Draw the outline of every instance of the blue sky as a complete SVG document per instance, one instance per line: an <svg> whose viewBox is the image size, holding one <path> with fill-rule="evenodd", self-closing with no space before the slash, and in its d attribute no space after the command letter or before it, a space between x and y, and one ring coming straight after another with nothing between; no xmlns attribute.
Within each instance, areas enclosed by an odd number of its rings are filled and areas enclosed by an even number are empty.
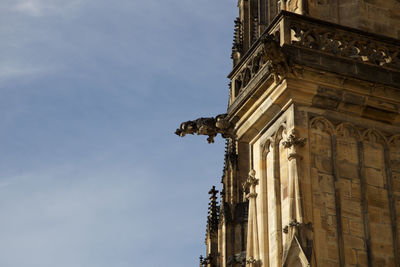
<svg viewBox="0 0 400 267"><path fill-rule="evenodd" d="M212 116L226 112L228 89L226 76L231 68L230 52L236 6L235 0L145 0L1 0L0 5L0 173L0 267L125 267L198 266L198 255L205 252L204 240L209 188L214 184L220 187L223 162L224 141L218 136L215 144L207 144L205 136L189 136L182 139L173 134L180 122L204 116Z"/></svg>

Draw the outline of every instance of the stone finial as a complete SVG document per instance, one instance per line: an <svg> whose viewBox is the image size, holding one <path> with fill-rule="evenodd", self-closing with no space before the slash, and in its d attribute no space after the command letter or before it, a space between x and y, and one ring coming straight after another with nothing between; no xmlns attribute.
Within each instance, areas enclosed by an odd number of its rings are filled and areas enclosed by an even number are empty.
<svg viewBox="0 0 400 267"><path fill-rule="evenodd" d="M290 233L289 232L289 227L292 228L294 227L297 228L301 225L296 219L293 219L290 223L283 228L283 232L286 234Z"/></svg>
<svg viewBox="0 0 400 267"><path fill-rule="evenodd" d="M245 195L243 196L248 199L257 197L257 193L255 193L255 186L258 185L259 179L255 178L256 172L256 171L252 169L249 173L249 175L247 179L243 184L243 188Z"/></svg>
<svg viewBox="0 0 400 267"><path fill-rule="evenodd" d="M246 263L250 264L251 263L255 263L256 261L253 257L249 257L246 261Z"/></svg>
<svg viewBox="0 0 400 267"><path fill-rule="evenodd" d="M204 258L201 254L199 258L200 263L200 267L203 267L204 265Z"/></svg>
<svg viewBox="0 0 400 267"><path fill-rule="evenodd" d="M241 55L243 51L243 28L240 18L236 18L234 22L235 26L234 28L234 32L232 48L232 52L231 57L233 60L233 64L236 65L239 61L241 59Z"/></svg>
<svg viewBox="0 0 400 267"><path fill-rule="evenodd" d="M217 193L220 191L216 190L215 186L213 186L208 193L211 195L210 199L218 198L217 197Z"/></svg>
<svg viewBox="0 0 400 267"><path fill-rule="evenodd" d="M214 185L209 192L210 196L210 201L208 210L207 229L208 232L213 232L218 230L219 218L219 207L217 204L217 195L219 191L217 191Z"/></svg>
<svg viewBox="0 0 400 267"><path fill-rule="evenodd" d="M250 186L254 186L258 185L258 181L259 181L256 177L255 179L256 171L252 169L251 171L250 169L249 175L247 179L243 184L243 187L246 192L247 188L248 190Z"/></svg>
<svg viewBox="0 0 400 267"><path fill-rule="evenodd" d="M293 146L298 146L302 147L304 146L307 139L308 138L300 138L298 132L295 130L294 129L288 137L287 140L282 143L285 148L289 148Z"/></svg>

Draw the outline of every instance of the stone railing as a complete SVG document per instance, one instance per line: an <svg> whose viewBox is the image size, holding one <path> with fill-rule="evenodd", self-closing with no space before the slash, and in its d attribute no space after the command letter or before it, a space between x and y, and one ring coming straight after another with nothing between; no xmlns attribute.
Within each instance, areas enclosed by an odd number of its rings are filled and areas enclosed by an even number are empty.
<svg viewBox="0 0 400 267"><path fill-rule="evenodd" d="M290 72L290 58L286 58L285 49L296 48L311 50L319 54L326 54L347 60L378 67L391 71L400 72L400 40L398 40L369 33L359 30L283 11L275 19L261 36L241 59L228 76L231 80L230 105L236 102L236 98L243 98L242 92L251 90L252 84L256 76L265 76L273 75L276 82ZM263 77L258 77L259 80Z"/></svg>
<svg viewBox="0 0 400 267"><path fill-rule="evenodd" d="M366 63L384 67L400 71L400 40L395 40L384 37L379 37L375 35L345 27L340 27L329 24L322 24L314 21L310 21L291 18L288 26L291 32L291 39L289 43L293 45L321 51L345 58L356 60Z"/></svg>
<svg viewBox="0 0 400 267"><path fill-rule="evenodd" d="M232 81L231 86L231 94L234 98L238 96L248 84L260 71L268 62L268 59L264 56L265 52L264 45L262 39L268 36L273 36L272 39L279 43L279 31L275 30L274 32L269 31L265 33L258 39L235 67L229 77Z"/></svg>

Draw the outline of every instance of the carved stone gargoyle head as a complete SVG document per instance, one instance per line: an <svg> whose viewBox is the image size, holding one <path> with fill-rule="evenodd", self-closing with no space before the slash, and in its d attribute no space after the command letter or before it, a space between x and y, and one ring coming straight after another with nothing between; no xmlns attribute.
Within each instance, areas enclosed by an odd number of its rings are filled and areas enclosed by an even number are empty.
<svg viewBox="0 0 400 267"><path fill-rule="evenodd" d="M201 118L197 119L193 121L188 121L181 123L180 127L174 132L181 137L183 137L187 134L208 135L207 139L208 143L214 143L214 137L219 133L225 138L233 138L234 134L233 133L233 126L226 118L227 114L221 114L215 117Z"/></svg>
<svg viewBox="0 0 400 267"><path fill-rule="evenodd" d="M279 34L273 35L267 35L262 37L263 49L262 58L264 62L268 62L270 68L270 72L274 75L275 82L279 81L284 77L293 72L292 68L290 67L290 63L288 58L279 43Z"/></svg>
<svg viewBox="0 0 400 267"><path fill-rule="evenodd" d="M176 134L180 136L183 137L187 134L194 134L197 130L197 126L195 122L193 121L187 121L182 123L181 122L180 128L179 128L175 131L175 135Z"/></svg>

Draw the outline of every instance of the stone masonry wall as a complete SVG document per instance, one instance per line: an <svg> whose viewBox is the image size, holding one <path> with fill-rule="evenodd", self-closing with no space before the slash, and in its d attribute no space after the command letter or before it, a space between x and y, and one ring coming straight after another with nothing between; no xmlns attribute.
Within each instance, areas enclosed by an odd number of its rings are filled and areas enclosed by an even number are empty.
<svg viewBox="0 0 400 267"><path fill-rule="evenodd" d="M343 122L335 125L325 118L317 117L310 122L310 137L311 171L313 202L314 226L317 262L323 266L397 266L398 258L398 244L399 208L398 173L399 147L397 141L388 142L397 138L387 137L375 129L365 129Z"/></svg>
<svg viewBox="0 0 400 267"><path fill-rule="evenodd" d="M323 20L332 22L359 29L378 34L384 35L395 38L400 38L400 1L396 0L308 0L308 11L310 16Z"/></svg>
<svg viewBox="0 0 400 267"><path fill-rule="evenodd" d="M302 107L301 111L292 113L288 111L276 122L254 144L254 166L260 180L257 190L258 195L257 204L262 211L264 205L267 211L258 220L259 228L265 221L267 238L260 238L261 258L262 266L277 267L283 264L282 260L289 247L288 239L289 235L284 233L285 229L295 216L290 198L290 188L295 184L288 172L288 165L291 156L283 142L288 140L287 126L291 115L298 126L308 124L308 134L301 128L302 137L307 137L306 144L302 151L304 158L299 160L301 172L299 174L304 199L311 202L311 207L304 201L303 208L312 210L304 210L305 217L305 223L311 222L313 230L313 253L310 266L334 267L339 266L357 267L384 266L398 266L400 239L400 135L393 134L400 131L395 129L390 133L386 131L381 132L367 123L350 123L346 118L352 117L347 115L332 119L315 113L317 109ZM308 115L296 116L297 112ZM305 181L306 177L310 177L310 183ZM295 121L301 119L301 124Z"/></svg>

